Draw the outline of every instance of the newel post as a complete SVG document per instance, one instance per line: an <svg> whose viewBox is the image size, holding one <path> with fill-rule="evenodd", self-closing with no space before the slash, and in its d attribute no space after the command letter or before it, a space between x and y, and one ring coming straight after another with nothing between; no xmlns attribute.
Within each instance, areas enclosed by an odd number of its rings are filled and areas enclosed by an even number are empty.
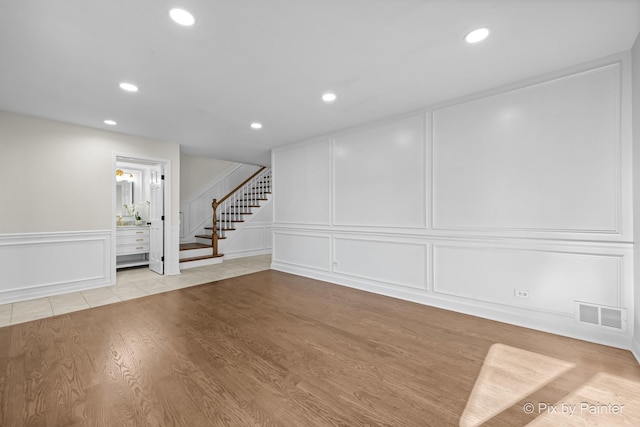
<svg viewBox="0 0 640 427"><path fill-rule="evenodd" d="M217 199L213 199L212 204L213 213L212 236L212 246L213 256L218 256L218 238L219 238L217 230L217 209L219 205Z"/></svg>

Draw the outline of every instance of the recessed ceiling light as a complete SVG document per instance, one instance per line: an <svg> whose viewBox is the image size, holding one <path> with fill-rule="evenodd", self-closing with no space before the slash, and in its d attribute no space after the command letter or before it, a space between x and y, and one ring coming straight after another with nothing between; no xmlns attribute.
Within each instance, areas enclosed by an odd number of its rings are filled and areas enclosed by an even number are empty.
<svg viewBox="0 0 640 427"><path fill-rule="evenodd" d="M104 119L104 123L108 125L113 126L117 125L117 122L113 120L109 119L105 120Z"/></svg>
<svg viewBox="0 0 640 427"><path fill-rule="evenodd" d="M254 122L250 124L251 128L256 129L260 129L262 128L262 124L257 122Z"/></svg>
<svg viewBox="0 0 640 427"><path fill-rule="evenodd" d="M326 103L334 103L337 98L336 94L329 92L322 94L322 100Z"/></svg>
<svg viewBox="0 0 640 427"><path fill-rule="evenodd" d="M177 23L184 26L191 26L196 22L192 14L185 10L176 8L170 10L169 14L172 19Z"/></svg>
<svg viewBox="0 0 640 427"><path fill-rule="evenodd" d="M130 92L136 92L138 91L138 87L131 83L123 82L119 84L119 87L124 90Z"/></svg>
<svg viewBox="0 0 640 427"><path fill-rule="evenodd" d="M484 27L473 30L464 37L464 39L467 43L471 43L471 44L480 42L487 38L490 32L488 28Z"/></svg>

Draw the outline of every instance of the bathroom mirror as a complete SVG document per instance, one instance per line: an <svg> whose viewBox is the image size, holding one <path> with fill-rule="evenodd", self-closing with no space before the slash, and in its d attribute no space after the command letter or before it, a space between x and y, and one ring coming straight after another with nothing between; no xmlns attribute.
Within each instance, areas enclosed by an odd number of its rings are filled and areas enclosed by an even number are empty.
<svg viewBox="0 0 640 427"><path fill-rule="evenodd" d="M132 205L134 200L134 187L133 182L127 181L120 181L116 183L116 216L125 216L129 215L126 210L125 205Z"/></svg>
<svg viewBox="0 0 640 427"><path fill-rule="evenodd" d="M134 225L135 219L131 210L127 210L127 206L131 207L144 201L143 179L145 175L144 169L142 169L138 166L121 162L117 162L115 174L116 186L115 202L116 224L120 226ZM139 211L140 216L145 218L148 213L144 211Z"/></svg>

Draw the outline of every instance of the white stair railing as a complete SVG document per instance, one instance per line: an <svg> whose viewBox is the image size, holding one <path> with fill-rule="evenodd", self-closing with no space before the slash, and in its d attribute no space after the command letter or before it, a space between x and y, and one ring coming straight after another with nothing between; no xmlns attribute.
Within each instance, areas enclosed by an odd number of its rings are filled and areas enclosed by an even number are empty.
<svg viewBox="0 0 640 427"><path fill-rule="evenodd" d="M263 167L219 201L214 198L212 203L213 213L212 242L213 255L218 257L218 239L226 237L226 232L233 230L236 223L243 221L243 215L251 212L251 208L260 207L260 201L267 200L267 195L272 192L271 181L271 168Z"/></svg>

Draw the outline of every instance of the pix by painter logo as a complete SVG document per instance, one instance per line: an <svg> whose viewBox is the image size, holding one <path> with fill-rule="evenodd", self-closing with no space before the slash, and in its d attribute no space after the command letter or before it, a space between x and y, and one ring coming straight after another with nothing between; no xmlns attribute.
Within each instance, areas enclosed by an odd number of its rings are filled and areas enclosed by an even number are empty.
<svg viewBox="0 0 640 427"><path fill-rule="evenodd" d="M594 403L590 402L569 403L561 402L556 404L552 404L548 402L539 402L536 404L528 402L523 405L523 411L527 414L531 414L535 413L540 414L544 413L571 416L575 414L583 414L587 413L592 414L623 414L624 408L624 404L615 404L611 403L603 404L599 402Z"/></svg>

